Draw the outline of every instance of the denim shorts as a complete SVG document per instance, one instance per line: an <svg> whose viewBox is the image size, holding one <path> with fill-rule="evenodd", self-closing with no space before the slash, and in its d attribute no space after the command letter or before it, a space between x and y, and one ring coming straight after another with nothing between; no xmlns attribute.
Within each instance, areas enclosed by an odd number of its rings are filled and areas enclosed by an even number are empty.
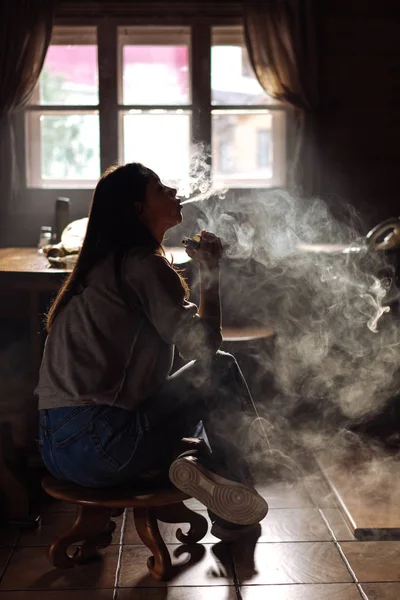
<svg viewBox="0 0 400 600"><path fill-rule="evenodd" d="M147 460L141 462L141 456L136 452L147 429L145 415L106 405L92 405L40 410L39 427L39 445L42 457L48 470L56 477L90 487L106 487L118 484L147 467Z"/></svg>

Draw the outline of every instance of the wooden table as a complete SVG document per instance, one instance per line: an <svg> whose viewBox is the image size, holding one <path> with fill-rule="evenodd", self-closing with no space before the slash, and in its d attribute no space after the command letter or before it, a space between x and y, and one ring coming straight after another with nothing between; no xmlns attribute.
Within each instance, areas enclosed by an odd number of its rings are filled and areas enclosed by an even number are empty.
<svg viewBox="0 0 400 600"><path fill-rule="evenodd" d="M30 337L32 369L37 372L40 364L42 343L40 333L42 328L40 310L40 294L45 293L56 293L69 271L62 269L55 269L50 267L46 256L38 253L35 248L2 248L0 252L0 293L8 293L18 291L27 295L29 303L29 333Z"/></svg>
<svg viewBox="0 0 400 600"><path fill-rule="evenodd" d="M14 285L17 284L19 288L24 288L28 285L38 286L43 291L51 291L56 290L63 277L70 272L70 269L57 269L50 267L47 257L43 254L38 253L35 248L0 248L0 281L1 287L9 281ZM181 265L186 263L191 260L183 248L177 247L165 247L166 255L169 260L172 255L175 265Z"/></svg>
<svg viewBox="0 0 400 600"><path fill-rule="evenodd" d="M58 269L50 268L47 258L44 254L39 254L35 248L0 248L0 285L2 290L9 283L19 289L38 287L44 291L57 289L57 286L68 271L64 269Z"/></svg>

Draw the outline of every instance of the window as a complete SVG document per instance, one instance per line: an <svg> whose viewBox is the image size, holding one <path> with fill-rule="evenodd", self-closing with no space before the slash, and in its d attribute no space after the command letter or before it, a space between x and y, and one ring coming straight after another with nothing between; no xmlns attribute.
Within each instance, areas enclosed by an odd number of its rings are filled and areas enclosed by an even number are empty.
<svg viewBox="0 0 400 600"><path fill-rule="evenodd" d="M217 123L217 136L218 153L213 155L213 165L214 171L226 174L234 173L236 169L235 160L232 151L234 145L235 131L235 125L234 121L230 122L228 117L224 122Z"/></svg>
<svg viewBox="0 0 400 600"><path fill-rule="evenodd" d="M56 28L45 61L38 85L26 111L25 120L27 139L27 182L30 187L66 188L71 187L91 187L100 176L99 143L99 101L96 28L80 28L75 30L68 28Z"/></svg>
<svg viewBox="0 0 400 600"><path fill-rule="evenodd" d="M230 137L230 148L225 150L235 168L228 170L224 169L222 163L214 162L214 178L228 188L264 187L281 186L285 184L285 169L286 157L285 134L286 114L282 106L265 94L251 69L247 51L244 40L242 27L213 27L211 64L212 104L212 129L213 153L215 155L228 127L232 133Z"/></svg>
<svg viewBox="0 0 400 600"><path fill-rule="evenodd" d="M244 42L242 26L211 26L194 23L186 26L120 25L114 23L96 27L56 26L38 85L25 112L27 187L50 188L92 188L105 168L114 162L140 161L156 171L163 179L185 187L189 178L189 168L192 143L202 141L209 150L208 158L214 183L232 188L281 186L285 184L286 147L285 140L286 110L264 93L252 72Z"/></svg>
<svg viewBox="0 0 400 600"><path fill-rule="evenodd" d="M119 29L118 34L120 71L119 94L119 157L124 162L137 161L142 162L159 174L162 179L178 184L187 180L189 172L191 133L191 117L192 113L189 65L190 41L190 29L174 27L131 27Z"/></svg>

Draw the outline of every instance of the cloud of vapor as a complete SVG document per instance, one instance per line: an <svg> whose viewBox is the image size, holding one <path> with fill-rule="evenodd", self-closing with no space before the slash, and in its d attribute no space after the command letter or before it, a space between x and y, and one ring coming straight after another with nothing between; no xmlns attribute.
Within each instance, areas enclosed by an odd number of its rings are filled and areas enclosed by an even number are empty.
<svg viewBox="0 0 400 600"><path fill-rule="evenodd" d="M227 260L223 268L222 303L235 313L236 321L246 323L254 321L272 328L276 334L273 359L260 350L257 358L260 368L274 375L274 398L265 395L265 413L274 424L285 421L300 427L304 420L307 429L325 430L370 418L381 411L389 399L399 394L400 384L399 370L400 340L397 322L390 308L400 297L395 285L393 269L382 252L370 252L363 242L364 231L360 217L347 206L343 206L343 221L333 217L327 205L319 198L299 199L283 190L266 190L240 196L236 193L229 197L212 197L196 204L197 216L196 231L204 228L221 236ZM337 251L328 252L317 244L337 244ZM345 252L339 245L347 245Z"/></svg>

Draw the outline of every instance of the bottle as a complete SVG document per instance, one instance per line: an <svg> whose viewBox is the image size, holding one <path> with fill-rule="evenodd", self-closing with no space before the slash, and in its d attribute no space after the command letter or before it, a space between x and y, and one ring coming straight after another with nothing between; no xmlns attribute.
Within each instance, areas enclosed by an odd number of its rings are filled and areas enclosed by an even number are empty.
<svg viewBox="0 0 400 600"><path fill-rule="evenodd" d="M69 198L63 197L59 197L56 199L55 210L55 236L54 243L58 244L61 240L62 233L69 223L70 221L70 202Z"/></svg>
<svg viewBox="0 0 400 600"><path fill-rule="evenodd" d="M46 246L50 246L52 243L52 227L48 226L42 226L40 230L40 234L38 243L37 250L39 253L43 253L44 249Z"/></svg>

